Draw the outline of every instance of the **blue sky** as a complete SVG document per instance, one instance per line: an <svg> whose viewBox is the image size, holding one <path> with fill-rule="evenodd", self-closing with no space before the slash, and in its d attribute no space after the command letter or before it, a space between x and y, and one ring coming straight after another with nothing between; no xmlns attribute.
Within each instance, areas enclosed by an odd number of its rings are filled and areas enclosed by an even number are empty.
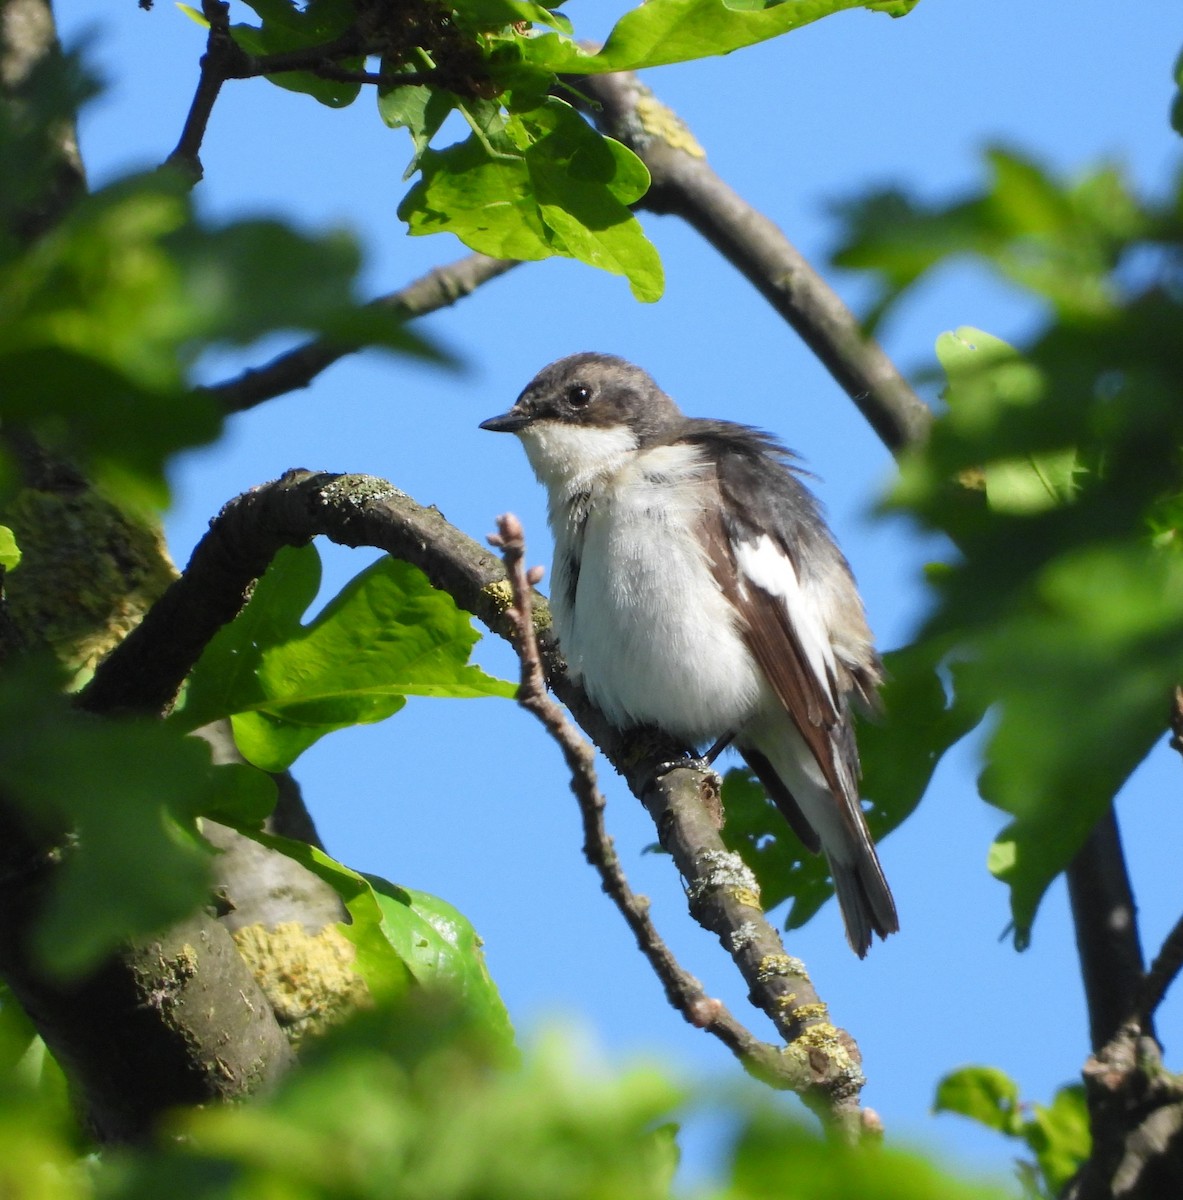
<svg viewBox="0 0 1183 1200"><path fill-rule="evenodd" d="M379 473L477 538L508 508L525 521L531 562L550 562L543 498L515 441L478 431L479 420L504 410L543 363L584 348L619 353L645 366L687 411L768 427L804 456L858 578L882 649L903 643L924 613L920 568L942 549L870 514L892 471L891 459L844 395L748 284L676 218L642 220L666 262L667 294L657 305L638 306L621 280L557 259L516 270L422 326L463 359L465 371L452 374L374 353L339 363L308 389L231 420L222 442L178 462L167 534L179 563L226 499L293 466ZM1002 142L1067 173L1113 158L1150 192L1161 192L1179 163L1180 142L1168 127L1172 64L1183 40L1177 0L1143 0L1121 7L1095 0L923 0L906 20L853 11L736 55L652 72L647 81L691 126L717 171L821 266L838 233L829 205L873 184L901 182L931 198L950 198L981 180L983 147ZM529 717L506 702L413 701L387 724L334 734L302 757L296 771L331 852L352 866L443 896L464 910L485 938L490 967L522 1032L554 1019L580 1027L611 1061L643 1053L720 1084L738 1075L725 1050L675 1016L580 855L579 820L558 755ZM976 797L974 747L950 754L916 816L883 844L882 857L900 907L902 931L859 963L846 948L833 904L788 944L807 963L836 1020L859 1039L869 1081L864 1095L893 1136L932 1147L969 1169L1006 1173L1013 1151L999 1138L928 1110L937 1078L966 1061L997 1064L1017 1078L1025 1098L1043 1101L1080 1071L1088 1036L1063 885L1053 887L1022 956L1006 940L1007 894L985 871L986 850L1001 818ZM212 218L276 213L307 228L348 227L366 248L365 295L389 291L464 251L452 237L408 239L395 217L410 142L381 125L369 96L338 113L258 80L226 85L208 130L198 204ZM204 33L165 0L154 8L58 0L58 19L67 41L85 33L109 88L82 121L81 142L93 185L161 161L176 142L193 89ZM1118 808L1151 954L1183 906L1177 850L1183 841L1177 762L1162 746L1129 784ZM907 371L929 366L939 333L967 323L1020 342L1040 315L1033 302L969 266L952 265L909 299L882 330L886 348ZM652 897L656 918L685 964L738 1013L746 1008L742 985L718 945L691 922L671 863L641 850L655 839L641 807L608 773L609 822L635 887ZM624 4L569 0L580 37L603 36ZM278 344L205 365L210 381L271 356ZM326 553L332 591L367 561L358 552ZM1183 1009L1177 996L1162 1010L1160 1028L1170 1059ZM477 657L501 675L515 671L507 650L486 640ZM693 1169L708 1163L713 1137L704 1123L688 1143ZM866 293L857 277L827 273L853 305Z"/></svg>

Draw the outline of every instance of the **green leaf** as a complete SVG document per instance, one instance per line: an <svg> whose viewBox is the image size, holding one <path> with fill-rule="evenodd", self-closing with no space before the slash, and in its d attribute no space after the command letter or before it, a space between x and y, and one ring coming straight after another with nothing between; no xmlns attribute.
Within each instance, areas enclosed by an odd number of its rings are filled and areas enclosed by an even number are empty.
<svg viewBox="0 0 1183 1200"><path fill-rule="evenodd" d="M352 288L360 257L353 242L339 233L313 238L271 221L246 221L212 229L193 222L188 196L177 180L163 173L121 182L84 198L61 224L0 266L0 419L30 428L45 446L73 460L118 501L140 507L162 507L167 501L165 463L179 450L208 442L219 433L222 414L209 398L188 391L186 372L211 345L244 345L276 330L308 330L351 345L372 342L431 356L436 352L386 315L357 305Z"/></svg>
<svg viewBox="0 0 1183 1200"><path fill-rule="evenodd" d="M435 896L392 884L377 877L366 874L383 914L382 930L420 983L437 989L462 1008L464 1016L474 1021L499 1045L506 1049L513 1045L514 1037L509 1015L489 973L482 949L483 943L468 920L456 908Z"/></svg>
<svg viewBox="0 0 1183 1200"><path fill-rule="evenodd" d="M933 1106L933 1112L951 1112L967 1117L989 1128L1017 1137L1023 1126L1019 1101L1018 1085L1002 1071L992 1067L967 1066L947 1074L938 1084Z"/></svg>
<svg viewBox="0 0 1183 1200"><path fill-rule="evenodd" d="M455 109L457 101L455 96L444 90L424 85L392 88L378 91L378 110L383 121L392 128L407 128L414 145L414 154L403 176L406 181L418 170L422 156L448 115Z"/></svg>
<svg viewBox="0 0 1183 1200"><path fill-rule="evenodd" d="M910 11L917 0L759 0L752 2L717 0L652 0L629 11L617 22L600 52L590 54L560 34L546 34L526 41L524 51L530 60L556 73L581 74L633 70L724 54L775 37L834 13L860 7L900 17Z"/></svg>
<svg viewBox="0 0 1183 1200"><path fill-rule="evenodd" d="M1067 866L1128 776L1163 734L1169 696L1183 672L1183 560L1145 546L1113 546L1064 555L1041 574L1034 605L980 637L980 659L965 671L966 687L981 700L1000 703L999 717L986 751L986 769L979 784L984 796L1016 818L999 834L990 869L1010 887L1017 945L1025 946L1040 899L1052 880Z"/></svg>
<svg viewBox="0 0 1183 1200"><path fill-rule="evenodd" d="M513 696L515 685L492 678L466 661L478 637L469 619L446 594L433 589L420 571L404 562L385 557L353 579L307 626L300 622L320 587L320 562L312 546L282 551L259 583L245 610L210 643L192 676L178 719L189 729L220 717L231 716L237 744L246 759L267 770L283 770L307 747L333 729L381 720L400 710L407 695L448 697Z"/></svg>
<svg viewBox="0 0 1183 1200"><path fill-rule="evenodd" d="M664 287L661 260L628 207L646 192L650 178L642 162L627 148L598 134L567 104L551 97L539 108L508 116L444 151L426 150L420 159L422 178L400 204L399 214L415 236L449 230L471 248L493 256L534 260L561 254L626 277L638 300L658 300Z"/></svg>
<svg viewBox="0 0 1183 1200"><path fill-rule="evenodd" d="M246 0L263 22L259 27L240 24L231 27L231 34L242 49L255 56L311 49L340 37L356 21L356 12L349 0L311 0L300 6L290 0ZM345 107L355 100L360 91L361 84L322 79L309 71L292 71L266 76L271 82L286 89L307 94L329 107ZM364 56L358 55L333 63L341 68L361 71L364 67Z"/></svg>
<svg viewBox="0 0 1183 1200"><path fill-rule="evenodd" d="M733 1153L730 1187L723 1195L729 1200L784 1200L788 1197L815 1200L998 1200L1013 1197L1013 1188L978 1180L960 1179L914 1153L903 1151L890 1144L858 1147L826 1140L806 1127L789 1122L769 1102L743 1123Z"/></svg>
<svg viewBox="0 0 1183 1200"><path fill-rule="evenodd" d="M6 526L0 525L0 571L10 571L17 567L21 560L21 552L12 530Z"/></svg>
<svg viewBox="0 0 1183 1200"><path fill-rule="evenodd" d="M1111 311L1121 292L1114 274L1126 241L1151 234L1155 218L1140 209L1121 171L1105 165L1075 180L1057 180L1034 160L1012 150L994 146L986 155L991 177L983 189L950 203L934 204L915 199L898 188L883 189L835 207L847 228L832 261L840 266L871 271L877 277L878 293L865 320L873 327L918 279L956 256L973 255L1001 276L1047 299L1059 313L1068 316L1098 315Z"/></svg>
<svg viewBox="0 0 1183 1200"><path fill-rule="evenodd" d="M176 6L179 11L200 26L207 29L209 28L209 22L202 12L188 4L177 2Z"/></svg>

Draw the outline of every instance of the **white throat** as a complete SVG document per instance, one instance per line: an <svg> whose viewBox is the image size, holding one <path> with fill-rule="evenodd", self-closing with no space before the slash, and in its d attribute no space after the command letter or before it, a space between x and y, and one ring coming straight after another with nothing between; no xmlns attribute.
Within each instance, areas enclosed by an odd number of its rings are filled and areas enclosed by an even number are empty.
<svg viewBox="0 0 1183 1200"><path fill-rule="evenodd" d="M541 420L521 430L519 436L534 471L553 499L570 496L586 489L597 480L614 474L638 448L636 433L624 425L605 427L571 425L553 420Z"/></svg>

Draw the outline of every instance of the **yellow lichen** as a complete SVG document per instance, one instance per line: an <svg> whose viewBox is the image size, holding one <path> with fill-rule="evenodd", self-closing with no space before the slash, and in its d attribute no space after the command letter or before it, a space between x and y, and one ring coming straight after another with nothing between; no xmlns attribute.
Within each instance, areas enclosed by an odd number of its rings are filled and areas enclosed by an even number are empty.
<svg viewBox="0 0 1183 1200"><path fill-rule="evenodd" d="M824 1022L828 1016L828 1009L823 1001L798 1006L792 1014L795 1020L802 1022Z"/></svg>
<svg viewBox="0 0 1183 1200"><path fill-rule="evenodd" d="M705 152L680 117L650 94L642 94L636 98L635 110L642 127L650 136L664 140L667 144L696 158L706 159Z"/></svg>
<svg viewBox="0 0 1183 1200"><path fill-rule="evenodd" d="M318 1035L370 1001L365 982L353 967L356 949L335 924L311 934L297 921L269 928L259 924L243 927L233 933L236 945L260 985L290 1041L297 1046L305 1037Z"/></svg>
<svg viewBox="0 0 1183 1200"><path fill-rule="evenodd" d="M486 585L480 591L490 599L499 612L503 612L513 606L513 596L512 589L508 581L500 578Z"/></svg>

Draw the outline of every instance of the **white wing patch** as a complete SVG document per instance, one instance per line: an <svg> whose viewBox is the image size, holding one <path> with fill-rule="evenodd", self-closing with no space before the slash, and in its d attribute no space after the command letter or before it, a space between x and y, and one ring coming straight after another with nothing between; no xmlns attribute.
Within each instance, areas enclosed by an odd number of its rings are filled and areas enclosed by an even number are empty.
<svg viewBox="0 0 1183 1200"><path fill-rule="evenodd" d="M769 536L761 535L757 540L735 543L734 550L741 586L754 585L783 603L790 623L813 673L824 691L831 699L836 711L841 705L836 689L837 666L827 621L815 597L802 586L792 562Z"/></svg>

